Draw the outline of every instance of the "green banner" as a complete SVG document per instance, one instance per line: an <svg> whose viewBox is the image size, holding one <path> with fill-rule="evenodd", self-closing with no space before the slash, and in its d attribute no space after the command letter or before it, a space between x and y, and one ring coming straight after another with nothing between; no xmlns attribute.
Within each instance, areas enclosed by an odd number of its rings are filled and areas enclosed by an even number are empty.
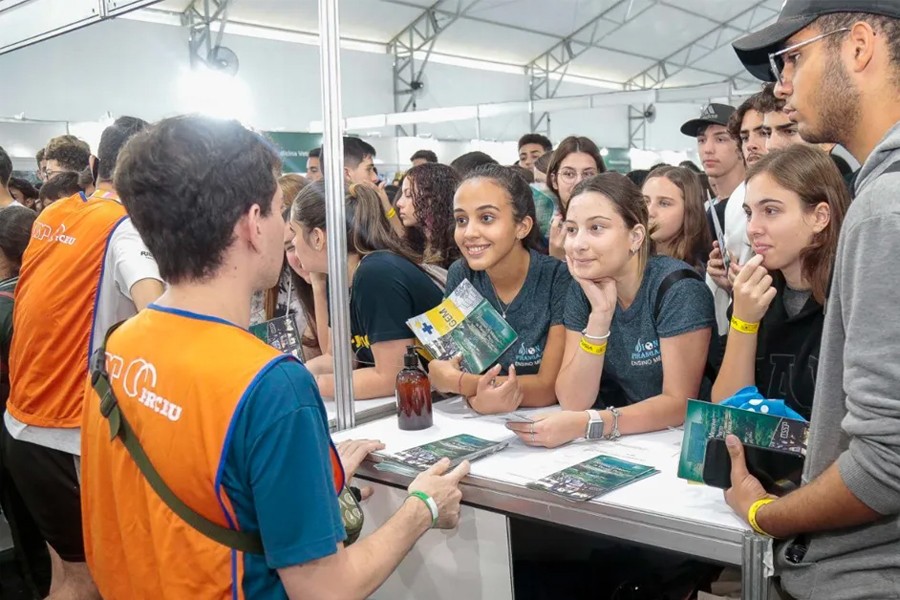
<svg viewBox="0 0 900 600"><path fill-rule="evenodd" d="M608 170L626 174L632 170L629 148L608 148L608 154L602 158Z"/></svg>
<svg viewBox="0 0 900 600"><path fill-rule="evenodd" d="M322 134L295 132L263 132L278 147L283 165L281 170L285 173L305 173L307 169L307 160L309 151L322 145Z"/></svg>

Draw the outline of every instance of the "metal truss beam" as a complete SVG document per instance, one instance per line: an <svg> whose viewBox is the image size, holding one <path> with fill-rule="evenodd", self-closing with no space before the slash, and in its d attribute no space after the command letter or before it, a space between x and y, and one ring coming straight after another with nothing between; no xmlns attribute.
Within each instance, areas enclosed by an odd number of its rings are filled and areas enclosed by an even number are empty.
<svg viewBox="0 0 900 600"><path fill-rule="evenodd" d="M647 130L646 105L640 106L628 105L628 126L629 148L646 149L646 136Z"/></svg>
<svg viewBox="0 0 900 600"><path fill-rule="evenodd" d="M532 102L555 97L571 62L595 46L601 41L657 4L657 0L618 0L602 12L529 63L526 68L529 76L529 98ZM548 136L550 133L550 120L549 113L545 112L538 114L532 111L530 117L531 132L536 132L542 129Z"/></svg>
<svg viewBox="0 0 900 600"><path fill-rule="evenodd" d="M483 0L438 0L399 33L387 45L393 55L393 87L395 112L404 112L417 109L417 98L423 87L422 77L432 52L435 42L441 33ZM403 126L396 126L396 135L408 135ZM417 133L416 126L413 126L413 136Z"/></svg>
<svg viewBox="0 0 900 600"><path fill-rule="evenodd" d="M215 48L220 46L227 20L228 10L233 0L194 0L181 16L182 25L189 27L189 46L191 66L195 67L198 63L205 64L211 58Z"/></svg>
<svg viewBox="0 0 900 600"><path fill-rule="evenodd" d="M625 84L626 90L659 88L665 81L695 64L699 61L731 43L740 37L758 29L776 18L780 10L770 7L771 0L758 0L727 22L719 25L707 31L696 39L629 79ZM734 24L737 22L744 23L741 25Z"/></svg>

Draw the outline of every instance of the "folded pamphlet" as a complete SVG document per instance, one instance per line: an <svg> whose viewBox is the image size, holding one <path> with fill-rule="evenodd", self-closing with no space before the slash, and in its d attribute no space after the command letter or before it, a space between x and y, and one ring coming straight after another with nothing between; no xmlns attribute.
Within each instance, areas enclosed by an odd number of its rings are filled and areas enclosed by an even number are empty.
<svg viewBox="0 0 900 600"><path fill-rule="evenodd" d="M462 367L464 371L475 374L482 373L494 364L505 351L515 343L518 335L493 307L481 295L468 280L463 280L449 296L436 307L407 321L408 325L422 345L426 348L433 358L447 360L456 355L462 355Z"/></svg>
<svg viewBox="0 0 900 600"><path fill-rule="evenodd" d="M577 464L526 485L529 488L547 491L573 501L587 501L660 472L653 467L630 462L607 455L599 455L591 459Z"/></svg>
<svg viewBox="0 0 900 600"><path fill-rule="evenodd" d="M465 460L473 461L497 452L507 447L509 440L495 441L487 440L466 434L461 434L408 449L386 457L380 462L375 465L378 470L395 472L400 474L413 475L430 467L444 458L451 459L451 469Z"/></svg>
<svg viewBox="0 0 900 600"><path fill-rule="evenodd" d="M805 456L809 429L808 422L697 400L689 400L683 430L683 438L678 469L678 478L702 483L707 444L710 438L723 438L729 434L734 434L745 444L776 449Z"/></svg>

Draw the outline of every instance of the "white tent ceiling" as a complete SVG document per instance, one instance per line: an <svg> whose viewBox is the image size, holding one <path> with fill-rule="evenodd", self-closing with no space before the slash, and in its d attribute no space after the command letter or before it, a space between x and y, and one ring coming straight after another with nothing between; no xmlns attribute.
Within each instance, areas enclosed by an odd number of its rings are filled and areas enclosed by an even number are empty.
<svg viewBox="0 0 900 600"><path fill-rule="evenodd" d="M654 72L654 81L665 87L712 83L736 77L749 82L729 45L731 41L774 20L781 7L781 0L340 0L341 37L383 45L388 53L388 43L430 8L460 16L438 34L432 49L435 55L523 68L562 41L581 49L565 69L565 78L582 84L589 80L623 85L646 72ZM317 34L317 0L231 0L228 12L229 22L255 25L274 30ZM179 14L191 5L191 0L165 0L141 11L145 17ZM651 86L644 80L638 87Z"/></svg>

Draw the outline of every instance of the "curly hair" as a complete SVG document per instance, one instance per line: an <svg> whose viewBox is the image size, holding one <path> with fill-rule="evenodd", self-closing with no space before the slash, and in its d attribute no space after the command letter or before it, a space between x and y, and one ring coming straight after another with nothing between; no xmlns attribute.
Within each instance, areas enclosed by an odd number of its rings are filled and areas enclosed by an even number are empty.
<svg viewBox="0 0 900 600"><path fill-rule="evenodd" d="M426 261L447 268L459 257L459 252L454 240L453 231L453 198L461 179L452 167L437 163L425 163L409 170L406 176L410 181L412 196L412 202L418 225L410 229L407 241L413 249L426 257ZM430 232L430 243L427 239L425 231Z"/></svg>
<svg viewBox="0 0 900 600"><path fill-rule="evenodd" d="M45 161L56 160L63 169L75 172L79 172L89 167L90 150L88 145L80 140L74 143L67 140L72 136L61 136L58 138L54 138L45 149L44 156Z"/></svg>

